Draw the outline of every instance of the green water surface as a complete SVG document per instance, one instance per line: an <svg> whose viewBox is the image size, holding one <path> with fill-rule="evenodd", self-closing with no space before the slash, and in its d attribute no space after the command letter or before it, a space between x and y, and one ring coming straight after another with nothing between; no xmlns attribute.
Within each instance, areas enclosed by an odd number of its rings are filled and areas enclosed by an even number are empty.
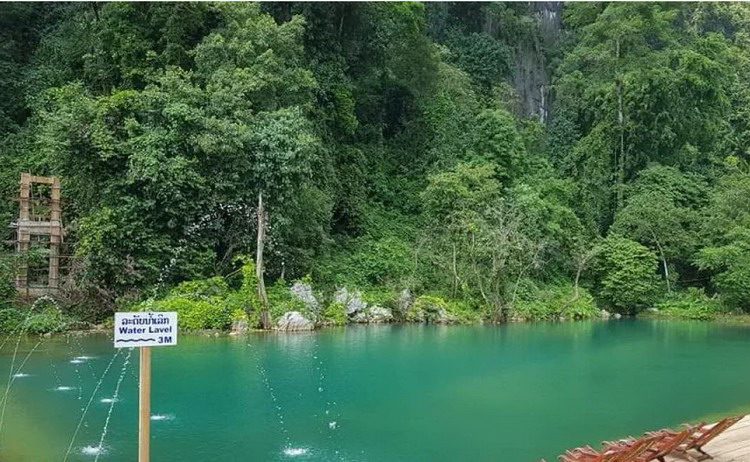
<svg viewBox="0 0 750 462"><path fill-rule="evenodd" d="M731 412L750 404L750 329L716 324L648 321L516 325L492 327L387 326L355 327L300 334L252 334L246 337L180 336L178 347L153 348L152 457L154 461L258 461L291 460L342 461L525 461L552 460L566 448L637 433L717 413ZM101 335L45 338L28 360L11 384L0 430L0 461L61 461L70 447L69 461L136 461L138 351L121 350L116 357L111 338ZM16 341L12 338L0 349L0 396L4 395ZM19 342L16 368L40 339L30 337ZM112 397L120 381L119 395L114 405L100 400ZM102 452L96 453L109 414ZM110 361L112 365L94 393L100 378ZM70 445L78 422L81 428Z"/></svg>

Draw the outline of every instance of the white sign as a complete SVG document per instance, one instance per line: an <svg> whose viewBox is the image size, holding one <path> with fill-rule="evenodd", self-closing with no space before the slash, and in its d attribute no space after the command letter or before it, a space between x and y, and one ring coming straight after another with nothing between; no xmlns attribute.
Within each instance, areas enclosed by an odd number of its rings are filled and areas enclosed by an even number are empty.
<svg viewBox="0 0 750 462"><path fill-rule="evenodd" d="M177 344L177 312L116 312L114 323L114 348L152 346L172 346Z"/></svg>

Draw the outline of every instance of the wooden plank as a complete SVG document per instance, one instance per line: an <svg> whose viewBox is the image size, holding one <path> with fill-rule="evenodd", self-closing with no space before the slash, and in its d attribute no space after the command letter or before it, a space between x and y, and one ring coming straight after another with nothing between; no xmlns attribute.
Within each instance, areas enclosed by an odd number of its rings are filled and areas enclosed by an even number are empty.
<svg viewBox="0 0 750 462"><path fill-rule="evenodd" d="M739 422L727 430L705 446L704 450L713 456L712 462L725 462L750 461L750 416L746 416ZM684 458L671 456L666 459L669 462L685 462ZM697 456L698 454L691 450L691 455Z"/></svg>
<svg viewBox="0 0 750 462"><path fill-rule="evenodd" d="M32 183L52 185L55 183L55 177L32 176L31 176L30 177L30 183Z"/></svg>

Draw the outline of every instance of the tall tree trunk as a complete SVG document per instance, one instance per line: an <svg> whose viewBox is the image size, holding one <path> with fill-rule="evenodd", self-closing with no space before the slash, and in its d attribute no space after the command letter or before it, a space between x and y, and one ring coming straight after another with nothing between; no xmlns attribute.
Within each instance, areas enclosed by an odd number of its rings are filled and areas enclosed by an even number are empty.
<svg viewBox="0 0 750 462"><path fill-rule="evenodd" d="M580 279L590 260L594 258L598 252L596 247L593 247L589 252L583 251L577 259L577 269L575 278L574 283L574 293L573 298L569 301L572 302L578 300L580 293Z"/></svg>
<svg viewBox="0 0 750 462"><path fill-rule="evenodd" d="M662 247L659 241L656 237L655 232L654 234L652 230L652 235L659 251L660 257L662 263L665 280L668 294L671 292L671 288L669 278L669 274L668 267L664 252Z"/></svg>
<svg viewBox="0 0 750 462"><path fill-rule="evenodd" d="M583 264L579 264L577 270L575 278L574 287L574 292L573 301L577 300L580 296L579 291L579 284L581 275L584 268Z"/></svg>
<svg viewBox="0 0 750 462"><path fill-rule="evenodd" d="M624 136L624 120L622 96L622 86L620 82L617 83L618 103L619 142L619 150L618 167L616 191L617 203L617 208L620 209L623 205L623 188L625 177L625 159Z"/></svg>
<svg viewBox="0 0 750 462"><path fill-rule="evenodd" d="M452 247L452 273L453 271L452 297L456 297L458 285L457 261L457 251L455 242L453 242Z"/></svg>
<svg viewBox="0 0 750 462"><path fill-rule="evenodd" d="M99 6L96 2L92 2L91 4L94 15L97 22L100 20L99 11Z"/></svg>
<svg viewBox="0 0 750 462"><path fill-rule="evenodd" d="M619 153L617 165L618 173L617 171L616 189L617 209L621 208L623 204L623 188L625 177L625 166L624 125L623 92L623 84L621 79L618 75L616 83L616 88L618 103L618 115L619 137ZM616 45L616 56L619 63L620 56L620 42L618 38Z"/></svg>
<svg viewBox="0 0 750 462"><path fill-rule="evenodd" d="M258 297L261 303L261 325L263 329L271 329L271 322L268 307L268 300L264 280L264 267L263 256L265 236L265 213L261 191L258 195L257 222L257 236L256 259L256 270Z"/></svg>

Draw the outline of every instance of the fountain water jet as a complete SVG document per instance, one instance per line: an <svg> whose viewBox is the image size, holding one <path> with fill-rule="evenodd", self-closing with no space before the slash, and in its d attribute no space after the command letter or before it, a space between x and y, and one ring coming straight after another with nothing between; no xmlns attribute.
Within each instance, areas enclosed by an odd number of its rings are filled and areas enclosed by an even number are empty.
<svg viewBox="0 0 750 462"><path fill-rule="evenodd" d="M117 401L121 384L126 374L133 348L130 348L123 364L120 375L117 382L113 396L113 400L110 405L103 429L98 446L99 450L95 458L95 462L97 462L102 452L103 445L107 432L114 405Z"/></svg>
<svg viewBox="0 0 750 462"><path fill-rule="evenodd" d="M31 376L27 373L22 373L20 372L23 368L32 354L38 347L42 343L39 341L27 354L19 367L15 371L12 377L11 384L14 383L17 378L22 378Z"/></svg>
<svg viewBox="0 0 750 462"><path fill-rule="evenodd" d="M15 347L12 359L10 366L6 388L4 395L2 399L2 410L0 413L0 435L2 432L2 428L3 426L7 400L10 390L12 383L15 363L17 355L18 350L23 332L20 332Z"/></svg>
<svg viewBox="0 0 750 462"><path fill-rule="evenodd" d="M271 398L273 406L274 406L281 430L286 442L286 448L291 448L291 442L288 431L284 422L284 417L282 408L278 401L278 400L265 368L261 364L260 355L256 353L256 366L259 372L262 381Z"/></svg>
<svg viewBox="0 0 750 462"><path fill-rule="evenodd" d="M327 423L328 430L327 433L327 439L333 446L334 432L338 427L338 420L341 416L335 413L336 402L330 399L330 388L325 385L326 371L325 366L319 350L319 338L317 335L314 339L312 354L313 365L318 375L318 386L317 390L323 406L324 413L321 417L322 423ZM345 460L338 450L334 452L338 456L340 460ZM320 433L326 431L324 426L320 425ZM328 420L332 418L337 420Z"/></svg>
<svg viewBox="0 0 750 462"><path fill-rule="evenodd" d="M84 408L81 416L72 437L64 458L63 461L67 461L75 440L89 408L93 400L95 395L102 383L104 378L118 355L120 351L119 348L114 354L112 358L106 367L95 387L88 402ZM89 446L84 449L84 453L87 448L92 448ZM114 404L114 399L110 401Z"/></svg>
<svg viewBox="0 0 750 462"><path fill-rule="evenodd" d="M40 341L30 350L21 363L21 364L14 372L14 367L21 338L22 331L19 335L15 348L10 368L6 389L2 401L2 411L0 411L0 433L1 435L4 422L4 417L10 390L12 385L16 378L14 375L19 373L26 363L31 355L37 348L41 342Z"/></svg>

